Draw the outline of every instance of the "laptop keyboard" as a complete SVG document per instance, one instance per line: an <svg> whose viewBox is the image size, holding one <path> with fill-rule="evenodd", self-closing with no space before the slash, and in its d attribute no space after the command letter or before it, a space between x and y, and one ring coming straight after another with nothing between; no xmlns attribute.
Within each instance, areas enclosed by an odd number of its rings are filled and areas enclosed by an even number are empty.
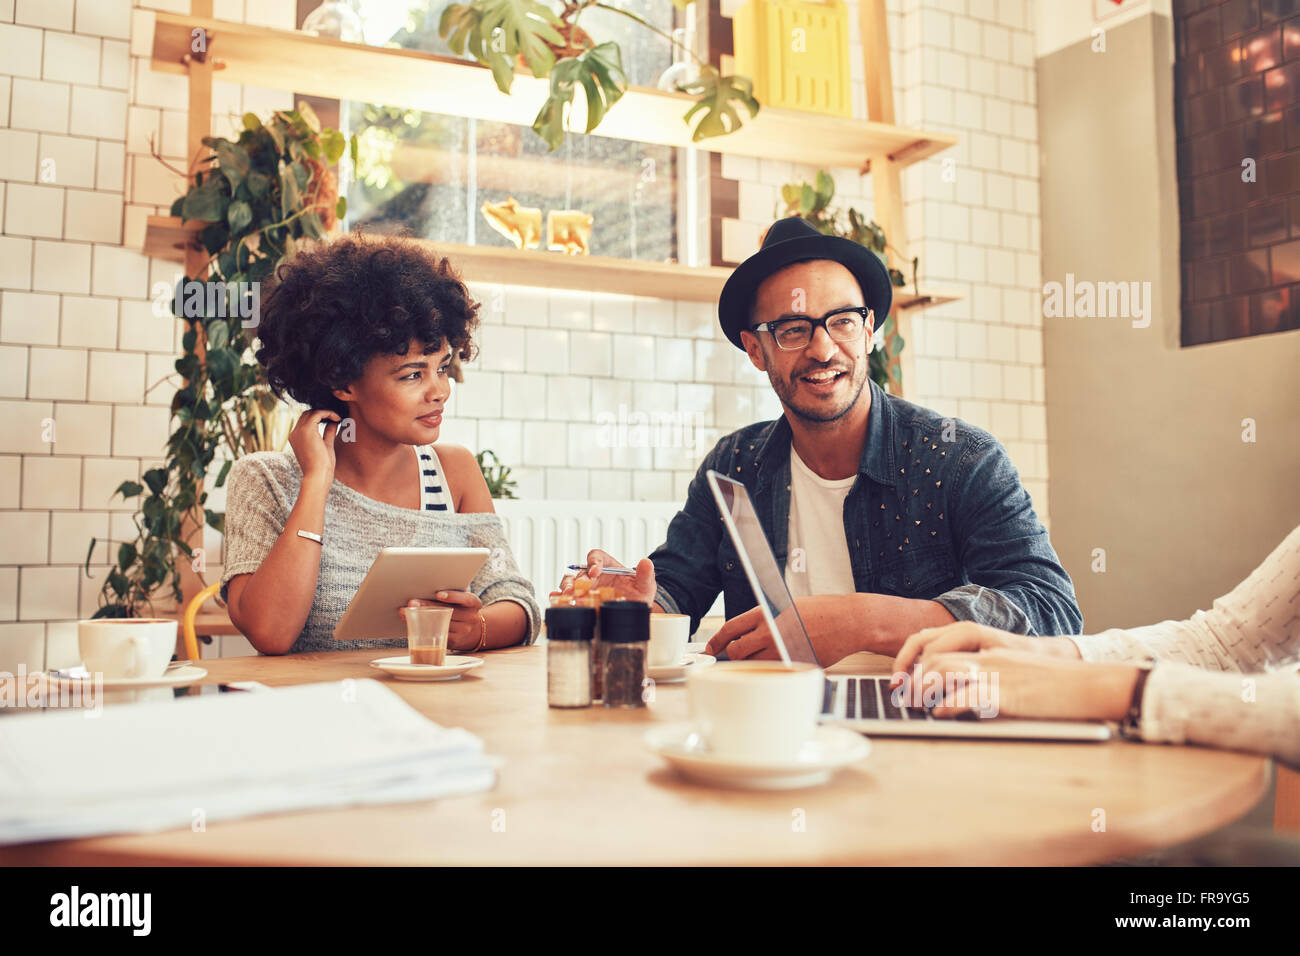
<svg viewBox="0 0 1300 956"><path fill-rule="evenodd" d="M935 719L925 708L900 708L893 702L889 676L869 677L846 677L827 679L824 693L822 713L842 719L929 720Z"/></svg>

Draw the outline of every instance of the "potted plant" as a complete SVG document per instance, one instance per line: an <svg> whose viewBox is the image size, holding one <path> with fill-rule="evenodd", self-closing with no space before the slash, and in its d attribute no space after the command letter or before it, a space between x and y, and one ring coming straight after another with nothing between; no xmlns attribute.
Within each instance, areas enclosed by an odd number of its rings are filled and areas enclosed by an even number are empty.
<svg viewBox="0 0 1300 956"><path fill-rule="evenodd" d="M577 24L583 11L596 8L627 17L689 54L699 66L698 77L676 88L697 98L682 117L689 127L694 120L693 141L734 132L744 123L736 107L743 107L753 118L761 106L752 94L752 81L744 76L726 75L700 59L697 54L635 13L601 0L562 0L560 11L538 0L469 0L468 4L451 3L443 11L437 31L456 55L467 53L492 70L497 87L509 94L517 65L529 70L535 77L550 77L550 91L531 127L554 150L564 141L566 112L579 85L584 89L587 106L586 133L591 133L628 88L619 46L613 42L598 42ZM676 8L685 10L693 0L671 0Z"/></svg>
<svg viewBox="0 0 1300 956"><path fill-rule="evenodd" d="M890 266L887 252L892 251L901 258L901 254L889 244L882 228L872 220L868 220L853 207L843 210L829 208L835 189L832 177L824 170L818 170L815 185L806 182L788 183L782 186L782 199L786 207L776 213L778 217L798 216L824 234L847 238L872 250L885 265L894 286L902 288L906 283L902 272ZM876 330L876 343L869 357L870 375L882 389L892 381L902 385L902 369L898 366L891 377L891 370L905 344L897 329L891 312ZM911 260L913 290L917 289L918 257Z"/></svg>
<svg viewBox="0 0 1300 956"><path fill-rule="evenodd" d="M295 110L277 111L265 122L248 112L237 140L209 137L202 142L212 150L190 177L187 192L173 204L171 214L200 226L195 237L209 257L195 275L182 278L172 299L171 313L187 325L175 369L185 381L170 403L175 429L166 442L164 463L143 473L142 481L126 480L115 491L125 499L138 499L135 539L122 542L102 586L96 617L138 617L159 590L168 587L175 602L183 599L178 554L189 560L202 581L203 563L191 544L204 524L222 532L225 515L206 506L205 478L220 450L227 455L214 483L221 488L234 458L252 451L282 448L291 422L265 382L264 371L252 356L260 284L299 243L324 237L346 210L333 168L349 144L339 131L323 128L307 104ZM97 541L92 538L86 559L87 571Z"/></svg>

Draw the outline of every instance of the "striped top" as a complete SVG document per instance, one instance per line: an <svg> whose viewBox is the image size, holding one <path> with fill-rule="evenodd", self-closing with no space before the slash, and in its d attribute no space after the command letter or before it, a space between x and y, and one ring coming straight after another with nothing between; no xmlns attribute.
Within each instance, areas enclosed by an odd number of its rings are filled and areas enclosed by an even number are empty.
<svg viewBox="0 0 1300 956"><path fill-rule="evenodd" d="M416 446L420 477L422 510L455 513L454 503L451 497L435 450L432 445Z"/></svg>

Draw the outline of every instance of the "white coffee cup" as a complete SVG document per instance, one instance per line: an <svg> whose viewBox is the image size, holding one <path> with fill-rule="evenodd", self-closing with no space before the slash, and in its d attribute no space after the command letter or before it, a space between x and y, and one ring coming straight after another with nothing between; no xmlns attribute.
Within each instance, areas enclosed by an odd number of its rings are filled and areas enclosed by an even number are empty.
<svg viewBox="0 0 1300 956"><path fill-rule="evenodd" d="M688 683L691 710L699 732L710 752L720 757L757 762L792 762L815 732L824 694L823 670L809 663L784 664L779 661L718 662L714 667L688 670Z"/></svg>
<svg viewBox="0 0 1300 956"><path fill-rule="evenodd" d="M105 679L160 677L163 673L175 650L178 623L174 620L158 619L103 618L78 621L79 647L83 665L92 674L101 673Z"/></svg>
<svg viewBox="0 0 1300 956"><path fill-rule="evenodd" d="M677 665L683 660L690 633L690 619L688 615L665 613L655 613L650 615L650 634L647 665L651 667L668 667Z"/></svg>

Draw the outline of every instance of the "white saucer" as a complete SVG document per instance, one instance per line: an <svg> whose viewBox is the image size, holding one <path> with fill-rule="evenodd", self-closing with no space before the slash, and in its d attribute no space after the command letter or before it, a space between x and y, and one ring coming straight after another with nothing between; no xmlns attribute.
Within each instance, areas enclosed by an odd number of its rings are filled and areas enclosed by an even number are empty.
<svg viewBox="0 0 1300 956"><path fill-rule="evenodd" d="M684 681L688 670L706 667L716 663L716 659L712 656L700 653L688 653L679 664L659 666L647 666L646 675L657 683L675 683Z"/></svg>
<svg viewBox="0 0 1300 956"><path fill-rule="evenodd" d="M826 782L835 770L862 760L870 753L870 743L862 734L843 728L821 725L805 744L794 762L756 762L722 758L709 754L693 723L677 723L648 730L644 738L647 745L687 778L706 784L744 789L769 790L808 787Z"/></svg>
<svg viewBox="0 0 1300 956"><path fill-rule="evenodd" d="M482 665L484 661L480 658L466 656L448 655L444 665L412 665L409 654L379 659L370 662L370 666L377 668L398 679L412 681L444 681L456 679L466 672Z"/></svg>
<svg viewBox="0 0 1300 956"><path fill-rule="evenodd" d="M201 667L190 665L168 671L158 677L118 678L104 678L102 682L103 691L126 690L137 690L153 688L184 687L193 684L207 676L207 670ZM80 682L91 681L91 677L51 677L47 672L44 677L49 684L72 686Z"/></svg>

